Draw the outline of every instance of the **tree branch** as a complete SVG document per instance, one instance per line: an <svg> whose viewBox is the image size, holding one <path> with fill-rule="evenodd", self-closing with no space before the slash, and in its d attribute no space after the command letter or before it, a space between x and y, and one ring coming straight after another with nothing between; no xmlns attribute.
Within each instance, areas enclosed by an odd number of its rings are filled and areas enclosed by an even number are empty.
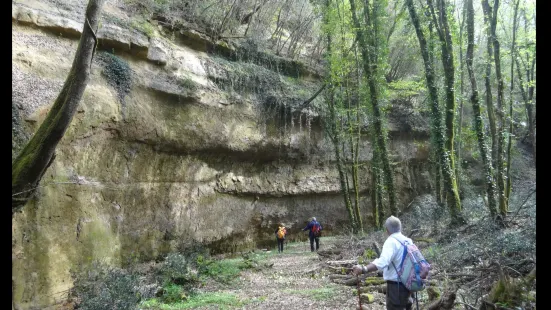
<svg viewBox="0 0 551 310"><path fill-rule="evenodd" d="M322 87L311 97L302 103L299 109L300 110L301 110L309 105L325 88L326 86L325 82Z"/></svg>

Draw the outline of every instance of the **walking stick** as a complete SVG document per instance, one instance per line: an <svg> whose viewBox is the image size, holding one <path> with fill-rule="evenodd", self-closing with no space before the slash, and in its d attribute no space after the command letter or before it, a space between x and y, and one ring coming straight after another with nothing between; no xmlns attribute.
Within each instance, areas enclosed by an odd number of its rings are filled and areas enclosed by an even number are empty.
<svg viewBox="0 0 551 310"><path fill-rule="evenodd" d="M359 275L356 275L357 279L357 285L358 297L359 305L359 309L362 310L361 298L360 283Z"/></svg>

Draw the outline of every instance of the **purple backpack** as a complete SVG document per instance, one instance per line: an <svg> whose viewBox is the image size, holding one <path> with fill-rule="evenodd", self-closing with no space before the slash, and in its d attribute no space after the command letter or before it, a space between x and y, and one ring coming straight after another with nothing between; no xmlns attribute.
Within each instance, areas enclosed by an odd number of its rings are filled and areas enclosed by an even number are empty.
<svg viewBox="0 0 551 310"><path fill-rule="evenodd" d="M399 268L398 268L392 263L398 275L399 281L410 291L415 292L424 290L428 279L429 271L431 268L430 264L426 261L417 247L413 244L407 244L401 242L397 238L393 237L404 247L404 250L401 262Z"/></svg>

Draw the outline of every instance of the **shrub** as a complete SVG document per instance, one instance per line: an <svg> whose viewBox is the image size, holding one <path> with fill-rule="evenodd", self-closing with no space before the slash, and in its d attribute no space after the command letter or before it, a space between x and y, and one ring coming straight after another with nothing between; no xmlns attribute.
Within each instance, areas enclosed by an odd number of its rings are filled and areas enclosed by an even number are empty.
<svg viewBox="0 0 551 310"><path fill-rule="evenodd" d="M137 279L137 276L119 268L111 267L96 261L90 266L77 271L73 271L72 275L74 282L74 286L70 294L76 298L80 309L88 309L92 310L107 309L119 310L128 309L135 309L135 307L140 300L140 294L138 294L137 289L134 285Z"/></svg>
<svg viewBox="0 0 551 310"><path fill-rule="evenodd" d="M113 54L109 53L102 53L97 57L102 60L104 68L102 72L106 78L109 85L113 87L117 92L119 100L123 102L125 96L130 92L132 84L132 72L127 62L119 57Z"/></svg>
<svg viewBox="0 0 551 310"><path fill-rule="evenodd" d="M169 253L160 269L160 275L161 273L163 283L172 283L176 284L180 286L187 291L191 291L194 285L198 279L197 275L191 271L191 267L189 263L189 259L183 255L178 253Z"/></svg>

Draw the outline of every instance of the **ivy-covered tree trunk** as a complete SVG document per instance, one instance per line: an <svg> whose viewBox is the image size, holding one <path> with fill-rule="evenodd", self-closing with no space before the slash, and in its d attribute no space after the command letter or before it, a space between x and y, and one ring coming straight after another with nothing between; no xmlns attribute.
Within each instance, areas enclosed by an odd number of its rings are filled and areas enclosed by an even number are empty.
<svg viewBox="0 0 551 310"><path fill-rule="evenodd" d="M474 15L473 0L467 0L467 32L468 44L466 56L466 61L468 73L472 91L471 100L473 109L475 129L478 141L479 149L484 168L489 211L493 217L497 214L496 206L496 186L494 180L494 175L491 158L490 158L486 144L486 139L484 131L480 105L479 102L479 97L473 65L474 37Z"/></svg>
<svg viewBox="0 0 551 310"><path fill-rule="evenodd" d="M377 79L378 71L377 67L378 51L376 41L380 39L377 37L379 24L377 4L375 0L373 6L375 7L370 11L368 0L364 5L364 15L366 22L370 29L363 30L357 17L355 0L350 0L353 24L356 29L356 34L361 52L364 70L364 74L368 84L370 100L373 113L373 124L376 134L376 140L382 166L385 183L389 197L389 204L391 213L398 216L398 211L394 184L394 180L387 148L385 131L383 127L382 116L381 110L379 106L379 91L377 83Z"/></svg>
<svg viewBox="0 0 551 310"><path fill-rule="evenodd" d="M332 76L328 74L326 84L328 87L326 94L326 101L328 105L330 126L329 133L330 138L334 147L335 154L341 190L343 196L344 202L352 228L355 232L357 229L357 224L349 193L347 182L348 182L341 152L340 144L341 145L340 129L337 124L338 120L335 102L335 96L334 85L331 80ZM332 48L331 34L327 32L327 54L329 59L330 59ZM329 21L328 12L330 8L331 0L326 0L326 11L324 15L324 23L327 25ZM329 72L331 72L331 61L329 61Z"/></svg>
<svg viewBox="0 0 551 310"><path fill-rule="evenodd" d="M536 165L536 144L535 125L534 104L535 82L535 67L536 63L535 44L529 37L529 29L528 24L533 22L535 27L535 15L533 21L529 20L526 14L526 10L523 10L524 28L524 33L525 41L523 42L524 48L524 53L519 50L516 54L515 61L517 69L517 74L519 81L519 86L526 110L528 125L529 135L532 146L534 165ZM521 56L525 55L525 59ZM524 82L524 74L526 79Z"/></svg>
<svg viewBox="0 0 551 310"><path fill-rule="evenodd" d="M533 105L533 96L534 92L533 79L534 74L533 69L534 66L532 66L532 71L529 69L526 70L527 81L524 82L522 75L521 68L518 58L515 58L515 61L517 69L517 75L519 79L519 87L521 91L521 95L523 99L527 115L528 127L530 138L532 144L533 152L534 164L536 164L536 150L534 118ZM525 89L524 83L528 85ZM535 63L535 56L532 62Z"/></svg>
<svg viewBox="0 0 551 310"><path fill-rule="evenodd" d="M55 158L55 149L71 122L89 80L91 65L97 42L96 34L93 29L97 29L103 5L106 0L90 0L86 9L83 30L71 69L61 90L46 118L31 139L12 163L12 215L23 207L33 196L40 181L46 170Z"/></svg>
<svg viewBox="0 0 551 310"><path fill-rule="evenodd" d="M446 201L452 215L452 220L454 224L462 222L461 211L461 206L454 176L453 161L453 155L449 147L449 143L445 143L442 127L438 102L438 93L436 85L434 67L430 60L428 45L420 24L419 18L416 11L412 0L406 0L406 4L420 44L420 47L425 69L425 74L429 96L429 100L431 108L432 120L432 131L436 146L435 152L439 159L441 166L443 180L444 190L446 194ZM447 116L446 121L453 121L453 118ZM450 74L449 69L446 74ZM443 51L447 50L443 48Z"/></svg>
<svg viewBox="0 0 551 310"><path fill-rule="evenodd" d="M359 142L357 137L355 140L351 132L350 138L352 162L352 178L354 190L354 211L359 231L363 231L363 225L361 217L360 207L359 186L359 165L358 161L359 157ZM358 122L355 126L360 127ZM351 126L351 122L349 122L349 126ZM358 121L358 119L355 120Z"/></svg>
<svg viewBox="0 0 551 310"><path fill-rule="evenodd" d="M456 160L456 166L455 173L459 191L461 192L461 183L460 178L461 172L461 162L462 140L463 117L464 111L463 105L464 99L464 70L463 43L463 39L464 27L466 16L466 7L464 4L462 11L461 23L459 30L459 51L460 73L460 93L459 100L460 104L459 111L459 117L457 129L457 133Z"/></svg>
<svg viewBox="0 0 551 310"><path fill-rule="evenodd" d="M437 135L435 129L434 131L435 122L439 122L441 127L442 118L440 110L437 114L432 113L435 111L431 111L432 114L432 122L433 130L431 130L431 140L432 148L431 155L434 161L433 170L434 168L435 186L435 193L437 204L440 206L444 206L442 184L442 168L443 162L442 160L443 156L440 156L439 139L443 137ZM432 67L435 65L434 60L434 40L434 26L432 20L429 19L429 23L428 27L429 31L428 54L428 61ZM428 8L426 8L426 14L429 15L430 14Z"/></svg>
<svg viewBox="0 0 551 310"><path fill-rule="evenodd" d="M332 143L334 144L337 167L339 173L339 177L341 189L343 196L345 205L350 221L353 230L356 230L357 226L356 220L351 201L347 183L347 178L344 165L342 159L341 151L339 145L339 139L338 138ZM334 105L332 105L331 111L332 109L334 114ZM335 138L338 137L338 133L335 132Z"/></svg>
<svg viewBox="0 0 551 310"><path fill-rule="evenodd" d="M511 52L511 73L509 107L509 130L508 134L507 155L507 179L506 188L505 192L507 201L509 201L511 190L512 185L511 178L511 150L512 146L513 124L513 100L514 78L514 63L516 48L517 20L518 7L521 0L517 0L514 4L513 25L513 34Z"/></svg>
<svg viewBox="0 0 551 310"><path fill-rule="evenodd" d="M371 191L372 211L374 223L375 227L380 228L383 226L384 216L384 208L382 204L382 187L380 175L380 166L379 155L375 146L373 149L373 156L371 166L371 176L372 182Z"/></svg>
<svg viewBox="0 0 551 310"><path fill-rule="evenodd" d="M446 101L445 118L445 131L446 135L445 144L445 151L447 155L444 160L449 163L441 167L444 174L451 174L451 177L444 177L444 183L447 203L452 217L452 221L456 223L463 221L461 217L461 207L457 183L455 176L454 133L455 119L455 70L451 34L447 18L447 5L445 0L437 0L438 15L435 13L432 0L428 0L429 8L433 16L433 21L436 28L441 45L441 55L444 72Z"/></svg>
<svg viewBox="0 0 551 310"><path fill-rule="evenodd" d="M487 38L492 42L493 48L493 52L497 83L497 114L499 122L499 128L497 128L496 137L496 152L495 163L497 172L496 175L496 181L499 192L499 211L502 216L507 216L508 204L506 197L505 190L504 151L504 114L505 114L503 106L504 96L504 83L501 71L500 50L500 44L496 34L497 16L499 5L499 0L494 0L494 8L490 7L488 0L482 0L482 5L485 18L488 27L490 31L490 36Z"/></svg>
<svg viewBox="0 0 551 310"><path fill-rule="evenodd" d="M351 167L352 181L354 196L354 211L357 227L358 225L358 231L363 231L363 224L361 219L359 191L358 172L359 174L358 163L358 158L359 136L354 137L355 133L355 127L360 128L358 116L355 120L352 119L351 110L351 99L349 94L349 90L350 86L348 82L348 78L346 78L346 85L345 89L347 104L347 123L348 129L349 147L352 165ZM356 105L356 114L359 115L358 107ZM356 133L359 135L359 132Z"/></svg>

